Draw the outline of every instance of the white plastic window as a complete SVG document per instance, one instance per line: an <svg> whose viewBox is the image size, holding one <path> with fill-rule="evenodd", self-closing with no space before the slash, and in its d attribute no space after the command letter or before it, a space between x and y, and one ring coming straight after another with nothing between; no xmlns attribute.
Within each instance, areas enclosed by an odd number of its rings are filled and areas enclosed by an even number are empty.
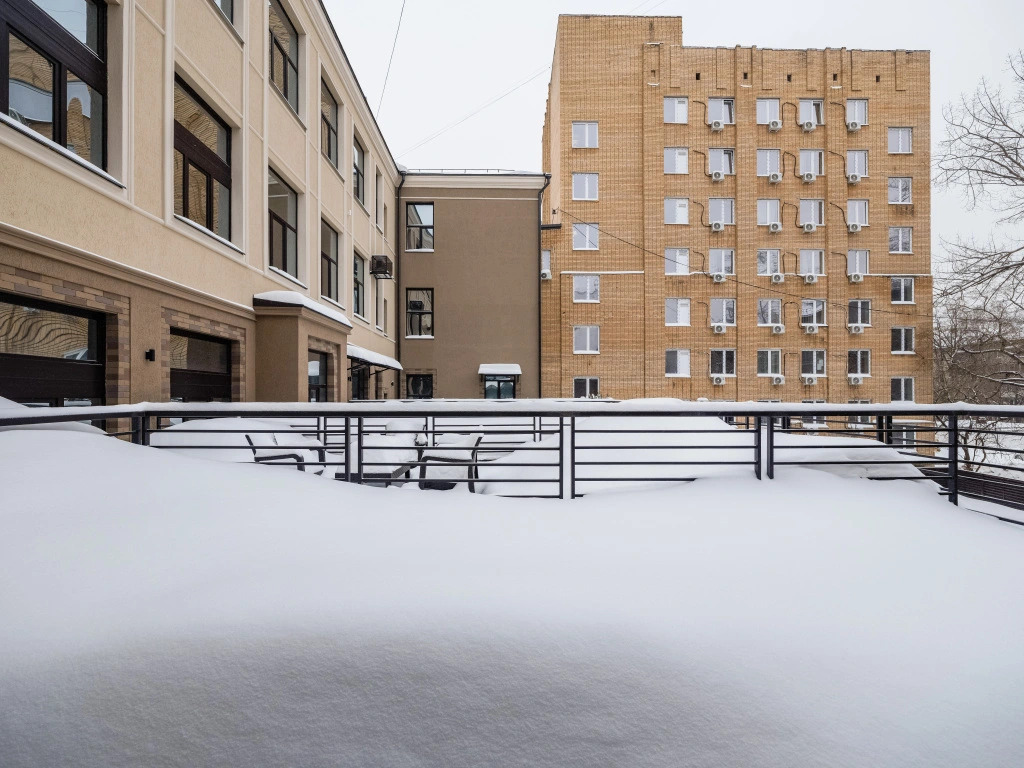
<svg viewBox="0 0 1024 768"><path fill-rule="evenodd" d="M824 265L824 251L819 249L801 249L799 255L800 259L799 264L799 274L804 275L821 275L825 274Z"/></svg>
<svg viewBox="0 0 1024 768"><path fill-rule="evenodd" d="M598 325L573 326L573 348L575 354L595 354L599 352L600 340L600 329Z"/></svg>
<svg viewBox="0 0 1024 768"><path fill-rule="evenodd" d="M599 234L598 224L594 223L573 223L573 250L598 250Z"/></svg>
<svg viewBox="0 0 1024 768"><path fill-rule="evenodd" d="M667 349L666 354L665 375L669 377L690 377L690 349Z"/></svg>
<svg viewBox="0 0 1024 768"><path fill-rule="evenodd" d="M757 202L757 222L759 226L768 226L774 223L780 223L780 201L777 199L759 199Z"/></svg>
<svg viewBox="0 0 1024 768"><path fill-rule="evenodd" d="M760 125L767 125L773 120L779 120L780 110L780 103L779 99L757 99L756 104L756 122Z"/></svg>
<svg viewBox="0 0 1024 768"><path fill-rule="evenodd" d="M690 300L687 298L679 298L671 297L665 299L665 326L690 326Z"/></svg>
<svg viewBox="0 0 1024 768"><path fill-rule="evenodd" d="M666 147L664 150L664 172L667 174L688 174L688 148L684 147Z"/></svg>
<svg viewBox="0 0 1024 768"><path fill-rule="evenodd" d="M712 298L710 305L710 320L712 324L718 324L735 325L736 321L736 300L729 298Z"/></svg>
<svg viewBox="0 0 1024 768"><path fill-rule="evenodd" d="M573 200L598 200L598 173L572 173L573 193Z"/></svg>
<svg viewBox="0 0 1024 768"><path fill-rule="evenodd" d="M733 198L711 198L709 201L709 218L711 222L719 222L723 224L730 225L735 224L735 202Z"/></svg>
<svg viewBox="0 0 1024 768"><path fill-rule="evenodd" d="M665 274L670 275L684 275L689 274L689 248L667 248L665 251Z"/></svg>
<svg viewBox="0 0 1024 768"><path fill-rule="evenodd" d="M767 177L772 173L776 173L780 172L780 150L776 149L757 149L757 176Z"/></svg>
<svg viewBox="0 0 1024 768"><path fill-rule="evenodd" d="M600 301L600 277L597 275L573 275L573 301L577 303L596 303Z"/></svg>
<svg viewBox="0 0 1024 768"><path fill-rule="evenodd" d="M688 121L688 97L664 97L664 123L686 124Z"/></svg>
<svg viewBox="0 0 1024 768"><path fill-rule="evenodd" d="M664 202L665 212L665 224L689 224L689 198L666 198Z"/></svg>
<svg viewBox="0 0 1024 768"><path fill-rule="evenodd" d="M731 249L714 248L709 250L710 272L715 273L722 273L730 275L735 274L735 251Z"/></svg>
<svg viewBox="0 0 1024 768"><path fill-rule="evenodd" d="M598 148L598 123L594 121L585 122L581 121L572 123L572 148Z"/></svg>
<svg viewBox="0 0 1024 768"><path fill-rule="evenodd" d="M780 254L780 250L776 249L759 249L757 253L758 275L772 275L781 273Z"/></svg>

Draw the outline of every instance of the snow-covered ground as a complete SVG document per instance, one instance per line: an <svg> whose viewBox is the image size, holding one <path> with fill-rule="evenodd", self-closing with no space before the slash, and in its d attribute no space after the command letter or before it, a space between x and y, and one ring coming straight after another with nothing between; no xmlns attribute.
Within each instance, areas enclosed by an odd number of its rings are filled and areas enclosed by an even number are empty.
<svg viewBox="0 0 1024 768"><path fill-rule="evenodd" d="M1024 761L1024 530L947 504L929 483L871 481L793 467L775 482L755 481L749 469L642 492L592 494L576 501L515 499L352 486L289 470L203 460L83 432L18 430L0 433L0 761L3 768L161 766L838 766L1017 767Z"/></svg>

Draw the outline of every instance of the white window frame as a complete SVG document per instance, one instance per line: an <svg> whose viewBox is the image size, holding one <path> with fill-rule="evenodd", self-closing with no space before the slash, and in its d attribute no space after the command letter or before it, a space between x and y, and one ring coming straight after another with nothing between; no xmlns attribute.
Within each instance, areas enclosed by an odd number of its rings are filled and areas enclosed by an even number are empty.
<svg viewBox="0 0 1024 768"><path fill-rule="evenodd" d="M598 121L572 121L572 148L598 148Z"/></svg>
<svg viewBox="0 0 1024 768"><path fill-rule="evenodd" d="M576 172L572 174L572 199L578 201L598 201L598 180L599 174L588 172Z"/></svg>
<svg viewBox="0 0 1024 768"><path fill-rule="evenodd" d="M913 227L899 226L891 226L889 229L889 254L913 254ZM896 251L893 248L893 237L895 233L898 239ZM906 234L906 247L904 247L904 234Z"/></svg>
<svg viewBox="0 0 1024 768"><path fill-rule="evenodd" d="M825 203L824 199L813 198L815 199L800 199L800 205L799 210L801 227L805 224L812 223L819 227L825 226ZM812 213L812 218L805 218L808 212Z"/></svg>
<svg viewBox="0 0 1024 768"><path fill-rule="evenodd" d="M894 355L916 355L916 335L915 328L911 326L892 326L890 336L890 352ZM899 349L896 349L895 338L896 333L899 337ZM910 342L910 349L906 349L908 337Z"/></svg>
<svg viewBox="0 0 1024 768"><path fill-rule="evenodd" d="M809 172L819 176L825 175L825 163L824 150L820 149L800 149L799 160L801 175Z"/></svg>
<svg viewBox="0 0 1024 768"><path fill-rule="evenodd" d="M847 220L848 224L859 224L863 227L869 226L869 199L847 199Z"/></svg>
<svg viewBox="0 0 1024 768"><path fill-rule="evenodd" d="M912 186L912 177L889 177L888 182L888 203L891 205L913 205ZM903 199L904 195L905 190L905 199Z"/></svg>
<svg viewBox="0 0 1024 768"><path fill-rule="evenodd" d="M868 178L869 162L869 150L856 149L854 150L847 150L847 162L846 166L847 174L857 174L863 178Z"/></svg>
<svg viewBox="0 0 1024 768"><path fill-rule="evenodd" d="M767 125L773 120L780 120L780 100L776 98L758 98L756 101L756 124L761 125Z"/></svg>
<svg viewBox="0 0 1024 768"><path fill-rule="evenodd" d="M916 288L914 277L898 276L891 277L890 298L892 304L916 304L914 297ZM896 285L898 280L900 286L899 293L902 298L898 300L892 299L893 289ZM909 286L910 300L906 299L908 284Z"/></svg>
<svg viewBox="0 0 1024 768"><path fill-rule="evenodd" d="M725 125L735 124L735 98L709 98L707 105L707 124L711 124L714 120L719 120Z"/></svg>
<svg viewBox="0 0 1024 768"><path fill-rule="evenodd" d="M801 375L808 376L813 376L817 378L823 378L827 377L827 349L801 349ZM811 366L811 371L807 371L807 364L808 356L810 356ZM819 373L819 367L821 372Z"/></svg>
<svg viewBox="0 0 1024 768"><path fill-rule="evenodd" d="M664 147L664 173L671 175L685 175L689 173L688 166L688 147Z"/></svg>
<svg viewBox="0 0 1024 768"><path fill-rule="evenodd" d="M709 375L719 375L727 377L736 377L736 348L712 348L709 354ZM720 354L721 370L715 371L715 360L716 354Z"/></svg>
<svg viewBox="0 0 1024 768"><path fill-rule="evenodd" d="M757 314L757 325L761 327L769 327L782 323L782 302L780 298L764 298L758 299ZM763 319L767 316L767 320Z"/></svg>
<svg viewBox="0 0 1024 768"><path fill-rule="evenodd" d="M689 275L689 248L665 248L665 275Z"/></svg>
<svg viewBox="0 0 1024 768"><path fill-rule="evenodd" d="M708 208L709 214L709 221L714 222L718 221L724 225L735 225L735 198L709 198ZM724 218L715 218L715 207L720 207Z"/></svg>
<svg viewBox="0 0 1024 768"><path fill-rule="evenodd" d="M890 382L890 402L915 402L915 384L914 377L891 377ZM893 398L892 393L893 387L899 381L899 398ZM909 382L909 397L906 396Z"/></svg>
<svg viewBox="0 0 1024 768"><path fill-rule="evenodd" d="M913 154L913 127L888 127L887 144L889 154Z"/></svg>
<svg viewBox="0 0 1024 768"><path fill-rule="evenodd" d="M799 99L799 120L800 124L810 121L815 123L815 125L820 126L825 124L824 101L821 99Z"/></svg>
<svg viewBox="0 0 1024 768"><path fill-rule="evenodd" d="M871 377L871 353L870 349L849 349L847 352L847 374L867 377ZM856 360L856 365L850 365ZM851 355L856 356L851 359ZM857 370L850 370L854 368Z"/></svg>
<svg viewBox="0 0 1024 768"><path fill-rule="evenodd" d="M904 424L896 424L892 426L890 434L890 443L895 446L911 447L916 451L917 436L916 436L917 430L914 425Z"/></svg>
<svg viewBox="0 0 1024 768"><path fill-rule="evenodd" d="M735 249L727 248L713 248L709 250L709 273L720 273L728 275L735 275L735 267L736 263L735 254Z"/></svg>
<svg viewBox="0 0 1024 768"><path fill-rule="evenodd" d="M736 326L736 298L711 298L709 312L710 325L721 324L728 326ZM716 319L717 314L722 319ZM731 314L731 322L729 319Z"/></svg>
<svg viewBox="0 0 1024 768"><path fill-rule="evenodd" d="M573 276L573 303L600 303L600 276L595 274L578 274Z"/></svg>
<svg viewBox="0 0 1024 768"><path fill-rule="evenodd" d="M770 377L782 375L782 350L778 348L769 348L767 349L758 349L756 358L757 372L757 377ZM767 364L767 370L762 370L762 358Z"/></svg>
<svg viewBox="0 0 1024 768"><path fill-rule="evenodd" d="M672 348L666 350L665 369L665 376L669 378L689 378L691 374L690 369L690 349ZM674 371L669 370L674 367ZM684 360L685 364L681 364Z"/></svg>
<svg viewBox="0 0 1024 768"><path fill-rule="evenodd" d="M809 275L816 275L820 276L825 275L825 252L821 249L800 249L799 254L799 265L798 274L802 276Z"/></svg>
<svg viewBox="0 0 1024 768"><path fill-rule="evenodd" d="M848 301L848 310L847 314L848 324L852 325L854 324L867 326L871 326L871 300L867 299L852 299Z"/></svg>
<svg viewBox="0 0 1024 768"><path fill-rule="evenodd" d="M600 354L600 325L573 325L573 354ZM581 339L583 342L582 346L580 343Z"/></svg>
<svg viewBox="0 0 1024 768"><path fill-rule="evenodd" d="M826 300L820 299L802 299L801 304L800 325L803 327L811 325L822 326L827 326L827 304ZM809 313L812 317L809 322L807 319ZM807 310L809 306L811 310L810 313Z"/></svg>
<svg viewBox="0 0 1024 768"><path fill-rule="evenodd" d="M674 225L689 225L689 198L664 198L665 216L665 224Z"/></svg>
<svg viewBox="0 0 1024 768"><path fill-rule="evenodd" d="M663 121L667 124L688 124L688 97L684 96L666 96L663 100Z"/></svg>
<svg viewBox="0 0 1024 768"><path fill-rule="evenodd" d="M851 122L855 121L863 126L868 125L868 99L846 99L846 121Z"/></svg>
<svg viewBox="0 0 1024 768"><path fill-rule="evenodd" d="M577 397L575 393L577 382L586 382L585 386L587 393L581 397L587 398L599 396L599 377L587 376L581 377L573 377L573 398ZM593 390L591 393L591 385L593 382Z"/></svg>
<svg viewBox="0 0 1024 768"><path fill-rule="evenodd" d="M869 274L870 260L870 249L849 249L847 255L847 274L849 275L857 273L862 274Z"/></svg>
<svg viewBox="0 0 1024 768"><path fill-rule="evenodd" d="M579 222L573 224L573 251L595 251L599 249L599 224L595 223L589 223Z"/></svg>
<svg viewBox="0 0 1024 768"><path fill-rule="evenodd" d="M769 226L772 224L781 224L781 203L779 199L757 199L757 222L758 226Z"/></svg>
<svg viewBox="0 0 1024 768"><path fill-rule="evenodd" d="M725 175L735 175L735 148L714 147L708 149L708 173L710 174L716 171L720 171Z"/></svg>
<svg viewBox="0 0 1024 768"><path fill-rule="evenodd" d="M551 272L551 253L550 249L542 249L541 252L541 268L542 272Z"/></svg>
<svg viewBox="0 0 1024 768"><path fill-rule="evenodd" d="M669 297L665 299L665 325L668 327L688 327L691 323L691 303L689 298L673 297ZM676 318L674 322L670 320L671 315L674 311Z"/></svg>
<svg viewBox="0 0 1024 768"><path fill-rule="evenodd" d="M781 149L758 149L756 157L757 165L755 174L759 177L767 177L772 173L781 173Z"/></svg>
<svg viewBox="0 0 1024 768"><path fill-rule="evenodd" d="M809 413L801 415L801 423L802 427L815 430L826 425L826 415L819 413ZM823 404L827 402L825 399L801 399L802 404Z"/></svg>
<svg viewBox="0 0 1024 768"><path fill-rule="evenodd" d="M781 249L758 249L757 255L758 273L759 276L770 276L776 274L781 274L782 268ZM762 271L762 254L765 254L763 262L767 271ZM771 267L774 259L774 269Z"/></svg>

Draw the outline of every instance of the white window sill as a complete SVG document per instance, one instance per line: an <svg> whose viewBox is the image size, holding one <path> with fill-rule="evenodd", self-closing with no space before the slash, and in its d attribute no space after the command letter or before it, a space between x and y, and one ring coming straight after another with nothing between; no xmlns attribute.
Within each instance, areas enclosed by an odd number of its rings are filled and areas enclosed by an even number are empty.
<svg viewBox="0 0 1024 768"><path fill-rule="evenodd" d="M175 214L174 218L178 221L203 234L213 239L219 243L239 253L244 255L244 251L236 246L230 241L220 236L203 226L181 215Z"/></svg>
<svg viewBox="0 0 1024 768"><path fill-rule="evenodd" d="M404 338L408 340L424 340L433 339L436 337L432 335L406 335Z"/></svg>
<svg viewBox="0 0 1024 768"><path fill-rule="evenodd" d="M912 306L916 304L916 302L910 301L911 302L903 301L892 301L891 304L894 305Z"/></svg>
<svg viewBox="0 0 1024 768"><path fill-rule="evenodd" d="M912 351L891 351L891 355L912 356L916 355L916 352Z"/></svg>
<svg viewBox="0 0 1024 768"><path fill-rule="evenodd" d="M690 327L692 326L688 323L666 323L665 326L668 327Z"/></svg>
<svg viewBox="0 0 1024 768"><path fill-rule="evenodd" d="M598 201L598 198L580 198L574 197L571 199L575 202L594 202Z"/></svg>
<svg viewBox="0 0 1024 768"><path fill-rule="evenodd" d="M685 226L689 226L689 221L685 222L663 222L667 225ZM597 249L577 249L579 250L595 250Z"/></svg>
<svg viewBox="0 0 1024 768"><path fill-rule="evenodd" d="M580 351L574 350L572 354L579 355L597 355L601 353L598 351Z"/></svg>
<svg viewBox="0 0 1024 768"><path fill-rule="evenodd" d="M771 378L784 375L780 373L756 373L757 377L762 378Z"/></svg>
<svg viewBox="0 0 1024 768"><path fill-rule="evenodd" d="M871 378L871 373L847 373L848 377L852 377Z"/></svg>
<svg viewBox="0 0 1024 768"><path fill-rule="evenodd" d="M581 300L573 299L573 304L598 304L601 302L598 300Z"/></svg>
<svg viewBox="0 0 1024 768"><path fill-rule="evenodd" d="M597 251L600 249L598 248L575 248L575 247L571 250L576 251Z"/></svg>
<svg viewBox="0 0 1024 768"><path fill-rule="evenodd" d="M888 204L894 206L912 206L914 201L904 202L899 202L889 201Z"/></svg>
<svg viewBox="0 0 1024 768"><path fill-rule="evenodd" d="M669 125L688 125L688 121L667 121L669 122L665 122L662 124Z"/></svg>
<svg viewBox="0 0 1024 768"><path fill-rule="evenodd" d="M338 301L326 296L321 295L320 299L325 302L338 308L344 311L346 311L345 307Z"/></svg>
<svg viewBox="0 0 1024 768"><path fill-rule="evenodd" d="M913 252L894 252L890 251L888 255L913 255Z"/></svg>
<svg viewBox="0 0 1024 768"><path fill-rule="evenodd" d="M781 222L775 221L777 222L758 222L757 226L760 227L769 227L776 224L781 226Z"/></svg>
<svg viewBox="0 0 1024 768"><path fill-rule="evenodd" d="M812 327L823 328L828 328L827 324L822 323L820 324L809 324L801 323L800 326L802 328Z"/></svg>
<svg viewBox="0 0 1024 768"><path fill-rule="evenodd" d="M668 272L664 275L668 277L686 276L690 276L691 273L687 272L668 273Z"/></svg>
<svg viewBox="0 0 1024 768"><path fill-rule="evenodd" d="M736 378L736 374L711 373L709 376L711 377L718 376L722 376L726 378Z"/></svg>
<svg viewBox="0 0 1024 768"><path fill-rule="evenodd" d="M707 327L711 328L715 325L725 325L727 329L728 328L733 328L737 327L737 323L713 323Z"/></svg>
<svg viewBox="0 0 1024 768"><path fill-rule="evenodd" d="M0 113L0 123L5 124L27 137L54 151L81 167L121 188L126 189L126 185L97 166L85 160L72 151L45 137L5 114Z"/></svg>
<svg viewBox="0 0 1024 768"><path fill-rule="evenodd" d="M778 322L768 323L767 324L759 323L758 322L757 327L762 328L771 328L776 325L782 325L781 321ZM775 374L764 374L767 375L777 375ZM780 375L782 374L777 374Z"/></svg>
<svg viewBox="0 0 1024 768"><path fill-rule="evenodd" d="M690 378L690 374L672 374L666 373L665 376L667 378Z"/></svg>
<svg viewBox="0 0 1024 768"><path fill-rule="evenodd" d="M407 249L403 252L408 253L433 253L435 249Z"/></svg>
<svg viewBox="0 0 1024 768"><path fill-rule="evenodd" d="M689 171L664 171L665 175L689 175Z"/></svg>
<svg viewBox="0 0 1024 768"><path fill-rule="evenodd" d="M291 282L307 290L308 290L308 286L297 278L282 270L273 266L269 266L267 271L273 274L282 277Z"/></svg>

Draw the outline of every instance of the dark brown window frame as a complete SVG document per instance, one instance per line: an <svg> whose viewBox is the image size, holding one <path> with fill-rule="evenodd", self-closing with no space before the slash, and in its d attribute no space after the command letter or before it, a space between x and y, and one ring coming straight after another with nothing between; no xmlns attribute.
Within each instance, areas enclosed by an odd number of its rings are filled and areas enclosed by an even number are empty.
<svg viewBox="0 0 1024 768"><path fill-rule="evenodd" d="M406 396L410 399L432 399L434 390L434 374L429 374L415 373L417 374L407 374L406 383ZM417 380L418 382L429 381L429 395L417 394L412 394L412 384L413 380Z"/></svg>
<svg viewBox="0 0 1024 768"><path fill-rule="evenodd" d="M321 262L321 280L320 289L321 295L334 301L339 301L339 255L337 251L340 250L340 234L329 224L321 218L321 242L320 246ZM333 255L325 247L323 232L325 227L333 233L336 250ZM324 293L325 279L329 291Z"/></svg>
<svg viewBox="0 0 1024 768"><path fill-rule="evenodd" d="M214 400L210 396L215 393L220 395L220 400L232 401L233 372L232 359L235 341L223 338L172 327L169 334L227 346L228 362L227 371L221 373L180 368L169 368L171 383L171 397L176 396L175 390L181 393L182 388L188 392L183 398L186 401L204 402Z"/></svg>
<svg viewBox="0 0 1024 768"><path fill-rule="evenodd" d="M98 54L92 51L31 0L0 0L0 112L7 115L9 111L9 35L13 34L50 61L53 66L53 142L67 148L67 75L70 71L83 83L99 93L102 98L102 133L100 162L93 164L105 170L107 166L108 105L107 90L107 10L105 2L98 2L97 30Z"/></svg>
<svg viewBox="0 0 1024 768"><path fill-rule="evenodd" d="M353 258L353 304L352 311L357 315L364 318L366 317L366 290L367 268L367 259L357 252L355 252ZM356 266L362 261L363 268L361 277L357 272Z"/></svg>
<svg viewBox="0 0 1024 768"><path fill-rule="evenodd" d="M361 205L365 205L365 180L366 150L356 136L353 136L353 193L356 199ZM356 150L358 147L358 156L361 160L361 164L356 162L357 155Z"/></svg>
<svg viewBox="0 0 1024 768"><path fill-rule="evenodd" d="M206 222L194 222L221 237L213 226L214 189L213 181L220 182L228 191L227 230L226 240L231 238L231 209L232 195L230 162L226 162L182 125L174 120L174 148L183 156L182 177L174 182L182 185L182 216L190 220L188 172L191 165L204 174L207 180L206 207ZM226 153L230 160L231 154L231 129L205 101L179 77L175 76L174 83L189 95L216 122L225 130L227 137Z"/></svg>
<svg viewBox="0 0 1024 768"><path fill-rule="evenodd" d="M271 82L279 91L297 115L299 111L299 93L301 89L299 82L300 72L298 62L291 59L289 53L281 43L274 35L272 30L268 27L270 58L269 78ZM273 81L273 74L274 68L273 64L275 52L283 59L284 64L283 68L284 78L283 82L279 85ZM278 0L277 4L280 9L283 20L288 24L298 43L299 36L298 31L283 4ZM289 93L288 82L288 70L290 66L295 71L296 94Z"/></svg>
<svg viewBox="0 0 1024 768"><path fill-rule="evenodd" d="M431 337L435 335L436 329L434 325L435 299L433 288L409 287L406 291L406 320L405 333L406 337ZM410 294L414 291L429 292L430 309L415 310L411 308ZM430 334L416 333L411 333L414 327L418 327L419 332L423 329L423 316L430 316Z"/></svg>
<svg viewBox="0 0 1024 768"><path fill-rule="evenodd" d="M337 168L339 164L338 139L338 124L340 116L340 103L324 79L321 79L321 128L322 132L321 145L321 150L325 157ZM323 108L323 95L325 91L334 103L335 123L331 123Z"/></svg>
<svg viewBox="0 0 1024 768"><path fill-rule="evenodd" d="M433 213L434 205L434 201L408 201L406 204L406 236L405 251L430 250L434 250L434 225L433 221L434 217ZM415 206L427 206L428 204L431 208L431 217L432 223L428 225L424 224L410 224L409 209ZM431 248L423 248L423 236L424 230L429 230L430 234ZM416 245L413 246L410 236L415 232L416 236Z"/></svg>
<svg viewBox="0 0 1024 768"><path fill-rule="evenodd" d="M320 365L318 377L322 378L322 382L314 383L310 380L308 383L307 402L330 402L329 380L330 376L329 372L332 356L328 353L310 349L308 352L308 357L316 356ZM315 400L313 396L315 391L317 395Z"/></svg>
<svg viewBox="0 0 1024 768"><path fill-rule="evenodd" d="M273 227L268 225L268 238L269 260L270 266L298 279L298 233L297 229L298 219L298 194L282 177L279 173L270 168L267 170L276 177L279 183L295 196L296 206L296 224L293 225L270 209L268 198L268 213L271 222L275 221L282 225L282 237L280 245L280 252L283 262L279 264L275 263L274 254L274 245L272 237ZM295 262L295 273L287 269L288 256L287 251L287 233L290 229L295 235L296 247L293 257Z"/></svg>

